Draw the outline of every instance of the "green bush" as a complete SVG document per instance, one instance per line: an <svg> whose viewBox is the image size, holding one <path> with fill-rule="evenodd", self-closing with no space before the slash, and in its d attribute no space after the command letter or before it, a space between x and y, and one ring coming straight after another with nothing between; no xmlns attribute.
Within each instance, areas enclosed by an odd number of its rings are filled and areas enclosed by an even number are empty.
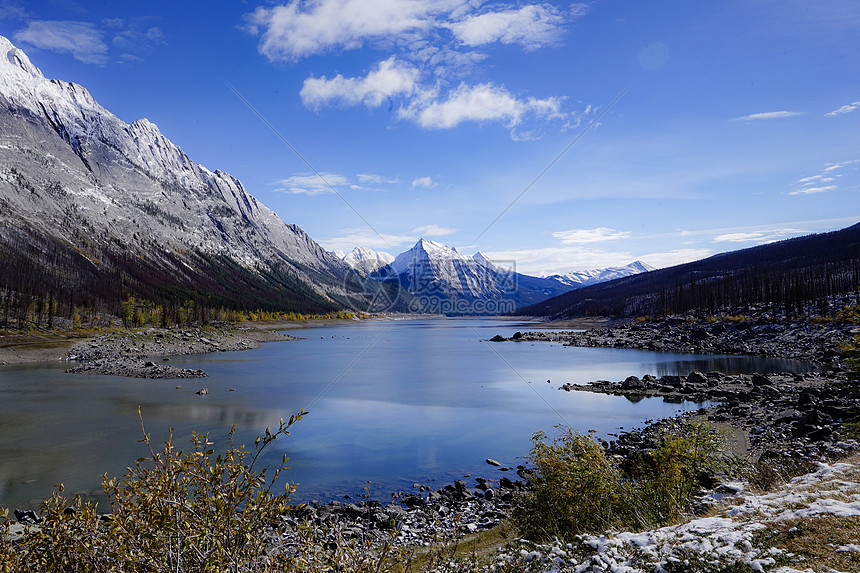
<svg viewBox="0 0 860 573"><path fill-rule="evenodd" d="M569 533L602 530L624 519L625 515L617 514L625 511L623 499L628 493L622 473L615 463L608 458L603 447L590 436L582 435L569 428L564 428L560 436L549 442L542 431L533 436L533 445L529 458L535 470L535 477L530 480L531 490L522 498L515 514L515 522L525 537L533 540L550 539Z"/></svg>
<svg viewBox="0 0 860 573"><path fill-rule="evenodd" d="M229 432L226 450L216 456L206 436L193 433L191 452L185 453L174 448L171 435L160 452L154 451L145 428L143 441L149 450L149 455L139 459L123 479L103 478L103 488L110 501L111 513L108 519L100 519L93 504L82 502L80 497L69 500L64 497L62 485L41 507L42 523L14 543L7 539L10 524L5 509L0 523L0 572L21 571L112 571L135 572L180 571L267 571L284 570L267 556L266 532L280 534L284 515L292 509L289 496L295 489L288 483L282 495L276 495L272 489L287 460L267 478L268 468L257 469L261 455L278 436L290 434L287 429L305 414L301 411L273 432L267 428L264 436L258 437L253 452L234 444L235 427Z"/></svg>
<svg viewBox="0 0 860 573"><path fill-rule="evenodd" d="M532 448L528 458L534 467L530 490L522 496L514 513L514 521L524 536L532 540L567 539L578 533L601 533L610 529L639 530L671 523L690 507L697 492L708 478L729 468L733 460L725 453L721 436L709 426L702 424L688 424L677 430L664 432L658 437L655 448L627 459L624 464L607 454L606 450L590 435L582 435L569 428L562 428L559 436L550 442L542 431L534 435Z"/></svg>
<svg viewBox="0 0 860 573"><path fill-rule="evenodd" d="M682 425L679 429L663 431L658 437L655 449L641 453L632 460L630 473L639 493L644 527L649 524L662 525L677 520L681 513L688 509L696 494L704 485L710 485L714 477L738 466L733 457L726 452L723 436L712 427L704 423Z"/></svg>

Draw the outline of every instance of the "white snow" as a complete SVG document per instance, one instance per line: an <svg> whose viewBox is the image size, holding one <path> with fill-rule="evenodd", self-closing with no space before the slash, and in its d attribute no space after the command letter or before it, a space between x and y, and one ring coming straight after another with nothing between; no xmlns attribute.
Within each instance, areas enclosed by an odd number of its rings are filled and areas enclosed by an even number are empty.
<svg viewBox="0 0 860 573"><path fill-rule="evenodd" d="M627 265L619 267L610 267L603 269L596 269L577 271L572 271L563 275L552 275L548 277L559 281L570 286L581 287L625 277L654 270L654 268L640 261L635 261Z"/></svg>
<svg viewBox="0 0 860 573"><path fill-rule="evenodd" d="M46 79L26 54L0 35L0 101L9 112L22 116L30 113L52 132L49 140L34 144L16 131L0 134L2 158L7 165L27 166L26 154L35 152L48 160L47 168L24 173L31 180L46 179L59 180L62 187L79 200L78 208L85 209L97 202L108 207L106 211L99 207L102 216L87 221L95 228L109 236L124 237L128 228L116 226L116 222L131 219L138 221L135 232L164 246L173 245L179 250L201 247L212 253L224 253L252 269L285 255L292 261L318 269L341 268L341 264L294 225L287 225L273 212L250 195L238 179L221 171L212 171L190 159L179 146L168 140L150 120L141 118L128 125L97 103L84 87L63 81ZM17 197L14 202L21 216L28 219L35 212L46 218L51 216L45 204L25 203L36 199ZM317 284L300 270L295 270L298 276L320 292L329 288ZM92 173L79 162L71 150L91 163ZM153 206L171 217L151 215ZM57 151L56 160L49 152Z"/></svg>
<svg viewBox="0 0 860 573"><path fill-rule="evenodd" d="M395 257L387 252L377 251L361 246L357 246L349 253L345 255L341 253L337 256L351 267L366 273L372 272L394 261Z"/></svg>
<svg viewBox="0 0 860 573"><path fill-rule="evenodd" d="M736 563L746 566L752 571L772 571L776 573L805 573L811 569L800 570L789 567L772 568L782 551L776 548L756 547L753 534L773 524L823 515L848 516L860 515L860 457L850 462L820 464L815 472L796 478L777 491L763 494L753 494L742 491L735 500L718 515L694 519L686 523L644 532L611 532L604 535L579 535L576 543L564 545L557 541L553 544L535 546L524 541L531 551L523 549L518 559L506 553L497 556L497 563L515 561L519 562L542 560L542 571L606 571L631 573L660 572L669 563L689 563L691 571L696 570L695 563L708 563L714 566ZM860 544L850 543L833 549L837 552L860 552ZM534 557L534 551L540 551L541 557Z"/></svg>

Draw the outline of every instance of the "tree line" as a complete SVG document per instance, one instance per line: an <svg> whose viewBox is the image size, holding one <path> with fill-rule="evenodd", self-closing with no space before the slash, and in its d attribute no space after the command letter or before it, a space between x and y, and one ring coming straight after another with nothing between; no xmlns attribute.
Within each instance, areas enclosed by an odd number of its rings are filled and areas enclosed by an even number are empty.
<svg viewBox="0 0 860 573"><path fill-rule="evenodd" d="M841 309L841 302L857 295L860 284L860 223L844 230L793 239L719 255L695 262L632 276L576 290L533 306L518 309L517 313L545 316L569 317L576 316L653 316L690 313L715 314L755 308L760 311L790 316L807 315L833 316Z"/></svg>
<svg viewBox="0 0 860 573"><path fill-rule="evenodd" d="M160 326L189 323L206 324L214 320L229 320L256 308L258 315L268 312L301 315L324 315L345 306L324 298L298 279L285 260L267 269L248 270L228 257L195 252L178 253L162 250L142 256L111 243L101 245L84 237L74 244L50 237L35 230L0 224L0 329L53 328L59 322L74 327L96 325L106 317L124 317L130 298L136 301L136 313L146 317L149 325L156 308Z"/></svg>

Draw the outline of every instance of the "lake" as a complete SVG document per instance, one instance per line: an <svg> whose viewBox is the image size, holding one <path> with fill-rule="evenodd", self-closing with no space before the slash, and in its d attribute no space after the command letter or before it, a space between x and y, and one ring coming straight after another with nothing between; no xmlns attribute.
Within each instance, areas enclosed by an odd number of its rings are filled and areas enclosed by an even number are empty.
<svg viewBox="0 0 860 573"><path fill-rule="evenodd" d="M505 320L461 318L446 319L367 321L284 331L304 340L270 343L256 350L170 358L174 366L205 369L210 378L191 380L152 380L64 374L66 363L0 367L0 507L33 507L50 494L53 484L64 482L67 494L82 493L101 502L100 475L120 475L146 452L142 443L138 406L155 444L161 443L172 426L177 445L186 449L193 429L206 434L220 447L232 424L237 426L238 442L252 445L255 437L303 407L311 413L273 444L265 460L276 465L285 453L290 459L284 477L299 484L294 501L327 500L362 494L364 488L378 500L418 483L437 488L467 475L499 478L502 474L484 462L491 457L512 468L524 461L533 432L567 424L582 432L594 430L602 437L698 406L645 399L635 402L622 397L557 390L564 382L583 383L598 379L621 380L630 375L662 375L717 370L730 374L810 370L807 364L788 360L566 347L556 343L486 342L495 334L507 336L536 326ZM202 386L210 389L210 395L195 394Z"/></svg>

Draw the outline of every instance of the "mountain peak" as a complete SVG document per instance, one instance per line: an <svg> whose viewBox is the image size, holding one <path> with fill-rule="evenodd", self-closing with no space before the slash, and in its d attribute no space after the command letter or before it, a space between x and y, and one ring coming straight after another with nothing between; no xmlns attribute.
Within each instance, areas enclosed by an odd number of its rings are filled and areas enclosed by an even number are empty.
<svg viewBox="0 0 860 573"><path fill-rule="evenodd" d="M0 226L28 230L28 237L38 248L15 242L20 233L0 233L0 253L37 251L47 244L66 254L61 267L52 259L38 260L54 289L85 290L84 284L98 284L106 300L130 289L143 289L150 297L162 292L210 292L234 305L267 304L274 301L289 307L317 310L335 308L335 297L351 296L350 290L359 286L344 279L346 267L328 254L298 227L284 223L276 214L249 194L238 179L217 170L213 172L193 161L146 118L128 124L102 107L82 85L47 78L6 38L0 37L0 201L4 206ZM21 193L19 181L26 182L28 193ZM8 272L0 268L0 286ZM237 288L230 281L236 281L251 288Z"/></svg>
<svg viewBox="0 0 860 573"><path fill-rule="evenodd" d="M416 255L422 251L432 258L451 259L469 259L457 251L457 249L432 240L422 238L408 251Z"/></svg>
<svg viewBox="0 0 860 573"><path fill-rule="evenodd" d="M451 250L456 250L437 242L423 238L422 238L414 245L413 249L423 250L429 253L434 252L443 252Z"/></svg>
<svg viewBox="0 0 860 573"><path fill-rule="evenodd" d="M637 260L627 265L627 268L637 270L640 272L649 272L657 269L656 268L641 261Z"/></svg>
<svg viewBox="0 0 860 573"><path fill-rule="evenodd" d="M25 72L29 75L36 78L44 78L40 69L30 62L28 55L13 45L7 38L0 36L0 51L4 54L7 62Z"/></svg>
<svg viewBox="0 0 860 573"><path fill-rule="evenodd" d="M350 252L344 255L338 256L344 262L354 269L361 271L368 274L394 261L394 257L388 253L379 251L378 252L363 246L357 246Z"/></svg>
<svg viewBox="0 0 860 573"><path fill-rule="evenodd" d="M155 124L146 118L141 118L129 124L130 126L140 130L145 131L155 132L160 134L160 131L156 124Z"/></svg>
<svg viewBox="0 0 860 573"><path fill-rule="evenodd" d="M477 263L492 270L496 270L499 268L489 259L488 259L484 253L478 250L472 257Z"/></svg>

